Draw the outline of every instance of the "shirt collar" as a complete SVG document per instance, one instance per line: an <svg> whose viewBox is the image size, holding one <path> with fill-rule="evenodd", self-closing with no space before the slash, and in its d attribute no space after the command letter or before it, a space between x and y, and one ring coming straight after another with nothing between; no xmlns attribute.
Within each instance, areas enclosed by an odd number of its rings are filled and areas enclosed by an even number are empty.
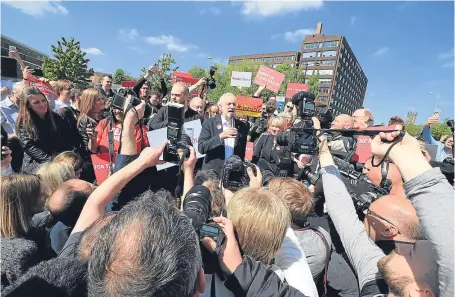
<svg viewBox="0 0 455 297"><path fill-rule="evenodd" d="M13 102L11 101L9 96L7 96L7 97L4 101L7 107L18 106Z"/></svg>

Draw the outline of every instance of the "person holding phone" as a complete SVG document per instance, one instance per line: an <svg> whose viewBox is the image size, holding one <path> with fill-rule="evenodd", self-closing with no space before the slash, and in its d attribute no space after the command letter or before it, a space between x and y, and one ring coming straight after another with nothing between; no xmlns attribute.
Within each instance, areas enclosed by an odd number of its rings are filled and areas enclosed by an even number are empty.
<svg viewBox="0 0 455 297"><path fill-rule="evenodd" d="M421 133L421 137L429 144L434 144L438 146L438 148L435 161L438 162L442 162L449 157L453 157L453 136L449 136L443 143L434 139L431 134L431 130L430 128L431 124L439 123L439 117L440 111L435 111L433 115L427 119L424 125Z"/></svg>

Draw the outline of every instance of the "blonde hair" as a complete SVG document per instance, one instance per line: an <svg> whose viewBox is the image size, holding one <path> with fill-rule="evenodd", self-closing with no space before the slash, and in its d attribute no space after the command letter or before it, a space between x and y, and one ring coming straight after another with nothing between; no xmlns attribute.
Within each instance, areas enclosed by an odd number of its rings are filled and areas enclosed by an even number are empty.
<svg viewBox="0 0 455 297"><path fill-rule="evenodd" d="M49 162L43 164L39 169L37 173L42 183L44 190L44 194L47 204L47 201L54 191L63 183L68 180L77 178L74 170L71 165L63 163L55 162Z"/></svg>
<svg viewBox="0 0 455 297"><path fill-rule="evenodd" d="M56 86L54 87L57 94L58 95L60 95L61 91L62 91L69 88L73 86L71 82L68 80L59 80L56 82Z"/></svg>
<svg viewBox="0 0 455 297"><path fill-rule="evenodd" d="M84 90L81 95L79 103L79 107L80 111L79 120L83 117L86 116L92 116L91 113L97 99L97 98L101 96L101 94L99 90L94 88L90 88L85 90Z"/></svg>
<svg viewBox="0 0 455 297"><path fill-rule="evenodd" d="M250 256L257 260L269 265L281 245L287 229L290 225L291 219L290 213L284 201L268 189L263 188L259 189L250 188L246 188L237 192L229 203L227 208L228 216L236 229L239 238L239 242L245 254Z"/></svg>
<svg viewBox="0 0 455 297"><path fill-rule="evenodd" d="M6 239L26 236L30 228L31 219L40 204L41 186L38 176L29 174L10 174L2 177L1 196L0 208L1 210L1 236Z"/></svg>
<svg viewBox="0 0 455 297"><path fill-rule="evenodd" d="M269 190L275 193L279 197L285 201L290 211L293 222L301 226L306 223L307 217L313 206L313 203L311 194L305 186L300 182L294 179L290 178L277 177L271 180L268 185Z"/></svg>
<svg viewBox="0 0 455 297"><path fill-rule="evenodd" d="M373 125L374 123L374 118L372 112L368 109L364 109L365 116L368 118L366 122L369 125Z"/></svg>
<svg viewBox="0 0 455 297"><path fill-rule="evenodd" d="M281 116L274 118L272 118L269 122L269 129L274 125L278 127L282 130L284 130L286 127L286 121L285 117Z"/></svg>
<svg viewBox="0 0 455 297"><path fill-rule="evenodd" d="M66 151L57 155L53 160L53 162L60 163L68 164L69 165L73 168L74 172L76 172L82 169L83 165L83 160L79 155L72 151Z"/></svg>

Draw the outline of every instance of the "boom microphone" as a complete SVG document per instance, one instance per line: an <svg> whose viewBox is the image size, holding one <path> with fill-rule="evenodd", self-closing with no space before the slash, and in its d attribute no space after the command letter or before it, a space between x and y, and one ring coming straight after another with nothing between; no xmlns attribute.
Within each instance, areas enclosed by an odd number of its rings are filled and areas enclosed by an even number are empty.
<svg viewBox="0 0 455 297"><path fill-rule="evenodd" d="M292 104L296 105L305 98L309 99L314 101L315 100L315 96L313 93L305 91L301 91L297 93L290 99L292 100Z"/></svg>

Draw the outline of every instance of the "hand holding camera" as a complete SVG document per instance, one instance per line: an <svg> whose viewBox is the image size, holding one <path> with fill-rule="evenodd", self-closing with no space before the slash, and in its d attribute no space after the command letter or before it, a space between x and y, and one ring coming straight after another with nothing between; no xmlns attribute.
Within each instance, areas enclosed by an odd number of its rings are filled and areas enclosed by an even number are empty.
<svg viewBox="0 0 455 297"><path fill-rule="evenodd" d="M190 154L188 159L184 160L182 166L185 172L186 171L193 172L197 162L197 156L194 147L190 146L188 146L188 147ZM182 155L184 153L182 149L181 151ZM180 155L180 151L179 149L179 153Z"/></svg>
<svg viewBox="0 0 455 297"><path fill-rule="evenodd" d="M256 165L256 175L252 168L248 167L247 169L247 173L249 177L250 181L249 182L249 186L252 188L260 189L262 187L263 183L263 179L261 171Z"/></svg>
<svg viewBox="0 0 455 297"><path fill-rule="evenodd" d="M161 164L165 162L159 160L160 157L165 149L167 144L167 140L166 140L158 147L146 147L140 154L137 160L141 162L141 164L145 166L147 168L155 166L158 164Z"/></svg>
<svg viewBox="0 0 455 297"><path fill-rule="evenodd" d="M223 140L229 138L233 138L237 136L238 132L236 128L229 128L220 133L220 139Z"/></svg>
<svg viewBox="0 0 455 297"><path fill-rule="evenodd" d="M93 124L89 123L91 124L88 124L86 129L86 133L90 140L91 139L93 141L97 138L98 132L99 131L96 131L93 125Z"/></svg>

